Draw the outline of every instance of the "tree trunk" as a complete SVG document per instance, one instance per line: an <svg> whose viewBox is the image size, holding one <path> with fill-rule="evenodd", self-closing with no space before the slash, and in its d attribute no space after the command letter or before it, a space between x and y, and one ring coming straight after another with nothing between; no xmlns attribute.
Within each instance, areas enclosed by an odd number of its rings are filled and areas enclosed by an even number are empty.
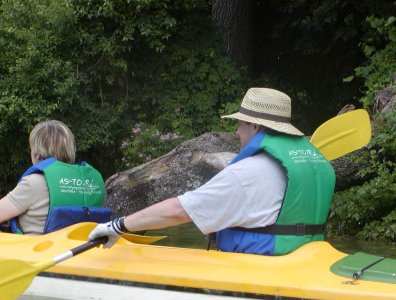
<svg viewBox="0 0 396 300"><path fill-rule="evenodd" d="M224 41L227 54L239 67L244 66L252 66L252 14L253 0L212 0L212 17Z"/></svg>

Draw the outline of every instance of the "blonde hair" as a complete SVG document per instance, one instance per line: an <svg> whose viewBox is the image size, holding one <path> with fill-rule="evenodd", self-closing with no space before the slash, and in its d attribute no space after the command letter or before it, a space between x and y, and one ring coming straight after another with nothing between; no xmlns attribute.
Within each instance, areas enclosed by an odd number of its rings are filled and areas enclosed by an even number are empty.
<svg viewBox="0 0 396 300"><path fill-rule="evenodd" d="M75 155L76 149L74 136L70 129L62 122L55 120L47 120L37 124L32 130L29 137L29 142L32 153L39 156L42 159L53 157L62 162L73 164L75 161Z"/></svg>

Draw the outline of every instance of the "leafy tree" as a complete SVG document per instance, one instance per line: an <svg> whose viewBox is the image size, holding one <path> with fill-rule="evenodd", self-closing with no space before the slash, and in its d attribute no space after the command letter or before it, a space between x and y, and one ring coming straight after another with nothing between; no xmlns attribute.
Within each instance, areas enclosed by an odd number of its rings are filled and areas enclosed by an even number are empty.
<svg viewBox="0 0 396 300"><path fill-rule="evenodd" d="M104 0L94 1L72 0L4 0L0 2L0 136L3 145L0 149L0 194L4 194L14 185L19 175L29 164L28 133L37 122L46 119L59 119L69 125L75 134L78 146L78 157L83 158L99 168L106 177L123 168L135 165L165 153L181 141L211 130L233 130L235 125L219 120L218 115L236 111L246 89L251 86L267 86L281 89L293 97L293 122L307 133L346 103L355 102L364 95L362 101L367 109L374 107L374 95L385 85L394 90L395 58L395 2L366 0L358 2L335 0L306 1L249 1L242 16L251 17L254 22L241 31L234 27L233 36L238 39L238 33L249 34L242 40L253 44L241 46L240 62L251 62L248 68L236 68L229 60L221 40L212 25L210 1L200 0ZM329 232L351 229L365 237L385 236L388 240L395 238L381 230L395 223L393 160L396 154L395 115L393 111L384 116L375 128L375 137L371 144L370 165L362 171L362 176L369 173L372 180L359 187L336 195L329 225ZM354 75L350 76L355 66L359 66ZM232 1L243 6L245 1ZM241 21L241 16L237 14L233 16Z"/></svg>
<svg viewBox="0 0 396 300"><path fill-rule="evenodd" d="M396 110L394 106L387 111L376 112L375 107L375 97L385 86L392 93L394 98L396 94L396 86L394 80L396 73L396 37L395 16L381 18L373 17L366 18L372 27L377 31L377 35L362 45L364 52L368 58L369 63L356 68L355 76L363 77L365 81L365 96L361 99L366 108L375 112L373 125L373 138L369 146L370 152L365 155L355 158L356 163L364 161L366 166L360 170L361 177L372 178L361 186L354 187L335 196L329 220L328 230L330 234L351 234L362 238L375 240L380 239L392 241L396 241L396 203L395 199L396 189L395 161L396 155Z"/></svg>
<svg viewBox="0 0 396 300"><path fill-rule="evenodd" d="M78 157L86 159L101 170L106 177L112 174L122 165L120 144L129 137L133 125L141 121L164 133L177 132L186 139L210 129L215 119L217 110L223 103L234 100L240 91L241 73L233 67L222 52L219 40L210 24L210 8L204 0L176 1L161 1L147 0L129 1L34 0L21 1L1 1L0 8L0 91L0 139L9 143L0 149L0 179L2 183L0 193L5 193L16 181L18 175L30 164L27 141L28 133L37 122L48 118L59 119L69 125L76 137L79 152Z"/></svg>
<svg viewBox="0 0 396 300"><path fill-rule="evenodd" d="M302 130L308 134L330 116L334 116L345 104L351 104L360 105L359 100L362 96L360 87L364 84L364 78L358 78L354 81L342 83L342 79L351 75L356 66L365 64L366 58L361 51L359 44L367 41L376 34L366 21L366 16L391 16L394 11L393 1L375 1L369 0L357 1L327 0L311 1L307 0L293 1L273 0L269 1L258 1L254 12L256 17L254 37L255 45L255 72L259 74L263 73L270 78L273 86L278 86L292 96L294 121Z"/></svg>
<svg viewBox="0 0 396 300"><path fill-rule="evenodd" d="M145 162L147 157L153 158L165 153L172 149L175 144L208 131L225 129L220 123L219 111L227 102L239 102L245 91L249 77L245 71L236 69L226 56L221 46L221 41L210 23L208 7L202 3L199 10L197 6L192 12L177 15L177 32L169 40L169 45L163 49L160 54L146 57L145 65L136 68L135 83L131 85L132 98L135 105L132 109L131 114L137 116L136 122L145 122L144 129L136 134L136 123L132 124L131 135L125 142L131 147L124 149L124 161L131 166ZM178 139L172 141L159 138L165 135L177 134Z"/></svg>
<svg viewBox="0 0 396 300"><path fill-rule="evenodd" d="M1 4L0 27L0 70L2 75L0 79L0 140L9 141L9 145L1 148L1 178L3 182L12 182L20 171L28 165L28 155L27 136L34 124L41 120L49 118L60 119L70 126L76 137L81 157L86 156L101 166L106 166L105 157L113 148L117 134L122 127L121 118L131 99L128 90L128 63L131 54L144 48L148 51L157 52L165 47L164 43L173 31L175 19L168 13L166 3L155 1L137 1L130 3L123 1L98 1L94 2L80 1L5 1ZM93 148L96 157L89 156ZM141 59L135 56L134 60Z"/></svg>

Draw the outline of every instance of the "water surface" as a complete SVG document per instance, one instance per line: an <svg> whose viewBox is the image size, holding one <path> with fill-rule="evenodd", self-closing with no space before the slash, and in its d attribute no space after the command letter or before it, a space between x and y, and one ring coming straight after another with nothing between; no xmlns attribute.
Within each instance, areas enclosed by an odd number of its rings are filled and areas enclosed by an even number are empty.
<svg viewBox="0 0 396 300"><path fill-rule="evenodd" d="M168 237L156 243L158 245L203 249L206 249L207 243L204 239L203 235L194 224L190 223L165 229L152 231L148 231L146 235L167 235ZM396 243L390 243L378 241L368 241L351 238L341 238L334 237L325 239L334 247L340 251L351 254L357 252L363 252L391 258L396 258Z"/></svg>

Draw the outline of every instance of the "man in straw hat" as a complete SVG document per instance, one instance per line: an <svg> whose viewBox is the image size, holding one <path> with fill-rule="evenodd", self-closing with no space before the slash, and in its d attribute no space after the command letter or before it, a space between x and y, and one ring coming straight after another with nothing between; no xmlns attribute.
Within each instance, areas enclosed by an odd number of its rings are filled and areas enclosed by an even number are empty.
<svg viewBox="0 0 396 300"><path fill-rule="evenodd" d="M123 232L130 232L168 227L192 221L205 234L217 232L216 242L219 249L223 251L271 255L281 255L291 252L303 244L316 240L323 240L323 231L333 193L335 182L335 174L330 164L290 121L291 113L291 98L277 90L266 88L250 88L243 99L239 112L222 117L239 120L239 126L237 131L241 145L241 151L227 167L198 189L173 198L167 199L140 211L104 224L99 224L88 237L92 239L102 236L108 236L109 240L103 247L111 247Z"/></svg>

